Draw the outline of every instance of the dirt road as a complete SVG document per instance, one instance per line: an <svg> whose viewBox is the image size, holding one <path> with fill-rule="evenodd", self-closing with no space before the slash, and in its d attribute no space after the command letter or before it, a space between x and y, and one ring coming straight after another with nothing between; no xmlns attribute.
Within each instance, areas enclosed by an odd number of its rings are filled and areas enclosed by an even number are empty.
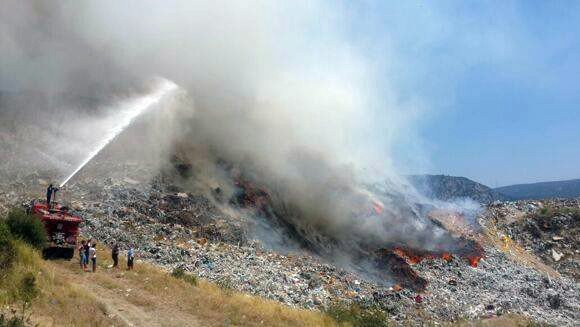
<svg viewBox="0 0 580 327"><path fill-rule="evenodd" d="M133 271L129 272L124 270L105 267L99 267L96 273L82 271L76 263L76 258L70 262L64 261L55 261L50 263L55 272L70 281L70 286L92 297L101 311L110 319L126 326L206 326L211 324L200 323L199 319L194 313L196 308L186 307L171 296L171 292L162 286L156 285L150 288L151 279L147 276L147 272Z"/></svg>

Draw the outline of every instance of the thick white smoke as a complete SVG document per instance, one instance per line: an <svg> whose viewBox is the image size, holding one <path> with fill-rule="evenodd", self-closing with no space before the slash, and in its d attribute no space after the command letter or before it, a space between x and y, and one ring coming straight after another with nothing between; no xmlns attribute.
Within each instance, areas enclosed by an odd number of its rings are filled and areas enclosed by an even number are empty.
<svg viewBox="0 0 580 327"><path fill-rule="evenodd" d="M57 4L29 1L7 1L2 12L2 70L0 86L8 90L42 90L54 96L69 94L73 97L94 98L98 101L108 101L113 94L137 87L137 82L152 76L163 76L188 89L199 109L209 138L241 152L253 151L271 161L285 161L290 153L298 149L312 151L331 156L335 163L368 166L371 159L380 164L380 171L389 171L389 142L406 118L403 111L385 104L376 78L364 55L344 37L339 25L343 13L324 1L286 2L210 2L170 1L161 3L154 1L103 1L92 3L65 2ZM272 162L267 165L278 166L281 162Z"/></svg>
<svg viewBox="0 0 580 327"><path fill-rule="evenodd" d="M0 89L11 91L34 91L58 100L53 107L68 98L80 108L101 108L117 97L147 89L141 84L152 76L162 76L175 82L187 91L191 101L181 105L181 112L187 111L196 113L173 128L187 129L187 137L180 140L204 151L189 154L193 156L209 153L252 172L257 182L279 191L284 201L297 208L298 216L291 219L300 228L318 230L337 239L354 238L370 238L375 243L390 239L411 239L419 245L426 246L438 237L419 222L407 218L419 215L415 206L418 196L394 171L392 147L400 132L411 128L414 111L397 104L396 94L370 60L380 55L358 47L342 23L347 14L332 1L107 1L87 2L67 1L56 4L43 2L10 0L4 3L0 16L0 73ZM386 208L384 218L360 222L356 217L358 208L371 207L377 201ZM381 198L369 191L367 185L388 181L388 189ZM96 113L76 110L83 119Z"/></svg>

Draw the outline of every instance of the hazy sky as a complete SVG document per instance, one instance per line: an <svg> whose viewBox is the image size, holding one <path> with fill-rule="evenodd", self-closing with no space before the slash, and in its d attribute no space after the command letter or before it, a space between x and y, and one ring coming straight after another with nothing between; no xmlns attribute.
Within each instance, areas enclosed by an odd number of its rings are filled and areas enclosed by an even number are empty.
<svg viewBox="0 0 580 327"><path fill-rule="evenodd" d="M363 47L379 49L378 53L384 53L383 68L397 92L400 101L413 102L424 109L416 132L420 137L420 153L424 153L424 158L409 158L401 164L409 172L440 173L465 176L492 186L548 180L580 178L580 1L439 1L426 3L422 1L390 2L376 1L345 9L352 11L353 23L346 26ZM401 142L399 151L405 156L415 156L415 151L407 151L408 144Z"/></svg>
<svg viewBox="0 0 580 327"><path fill-rule="evenodd" d="M222 128L242 135L250 150L258 148L251 135L260 140L278 140L261 153L287 161L286 156L271 153L284 147L304 147L331 154L329 162L356 162L372 177L384 171L406 174L429 173L465 176L491 186L580 177L580 1L351 1L347 0L261 1L137 1L59 2L57 6L43 1L12 1L0 13L0 90L38 89L106 98L144 76L164 76L187 88L195 100L212 99L212 113L221 113L231 106L224 94L235 94L238 107L232 128ZM241 133L241 118L264 123L258 128L251 124ZM285 134L284 130L299 140L299 146Z"/></svg>

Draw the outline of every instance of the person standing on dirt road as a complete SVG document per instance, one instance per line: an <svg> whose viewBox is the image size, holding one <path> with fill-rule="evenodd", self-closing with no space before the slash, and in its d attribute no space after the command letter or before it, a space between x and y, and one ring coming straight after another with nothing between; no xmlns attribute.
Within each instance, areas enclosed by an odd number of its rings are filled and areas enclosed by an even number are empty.
<svg viewBox="0 0 580 327"><path fill-rule="evenodd" d="M118 243L115 243L112 249L113 269L118 267L118 263L119 247Z"/></svg>
<svg viewBox="0 0 580 327"><path fill-rule="evenodd" d="M85 246L86 242L84 239L82 242L81 240L81 244L78 248L79 255L80 267L81 269L86 270L86 263L85 265L86 260L85 251Z"/></svg>
<svg viewBox="0 0 580 327"><path fill-rule="evenodd" d="M133 246L130 246L130 247L127 254L127 269L129 270L133 270L134 264L134 251Z"/></svg>
<svg viewBox="0 0 580 327"><path fill-rule="evenodd" d="M87 269L89 261L89 255L91 243L92 240L90 238L84 245L84 249L85 255L84 260L85 258L85 270Z"/></svg>
<svg viewBox="0 0 580 327"><path fill-rule="evenodd" d="M89 251L90 258L92 263L92 271L93 273L96 272L96 262L97 258L96 251L96 243L92 244L91 245Z"/></svg>

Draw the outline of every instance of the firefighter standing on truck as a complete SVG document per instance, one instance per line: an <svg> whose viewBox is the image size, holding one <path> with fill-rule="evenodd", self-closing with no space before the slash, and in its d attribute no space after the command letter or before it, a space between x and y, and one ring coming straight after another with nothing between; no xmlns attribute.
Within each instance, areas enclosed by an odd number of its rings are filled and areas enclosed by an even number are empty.
<svg viewBox="0 0 580 327"><path fill-rule="evenodd" d="M53 200L56 199L56 194L59 190L59 188L58 187L54 187L51 183L47 189L47 208L50 209L51 209Z"/></svg>
<svg viewBox="0 0 580 327"><path fill-rule="evenodd" d="M55 187L54 189L53 184L50 184L47 189L46 197L46 201L47 207L49 210L51 207L51 201L53 193L54 191L55 193Z"/></svg>

